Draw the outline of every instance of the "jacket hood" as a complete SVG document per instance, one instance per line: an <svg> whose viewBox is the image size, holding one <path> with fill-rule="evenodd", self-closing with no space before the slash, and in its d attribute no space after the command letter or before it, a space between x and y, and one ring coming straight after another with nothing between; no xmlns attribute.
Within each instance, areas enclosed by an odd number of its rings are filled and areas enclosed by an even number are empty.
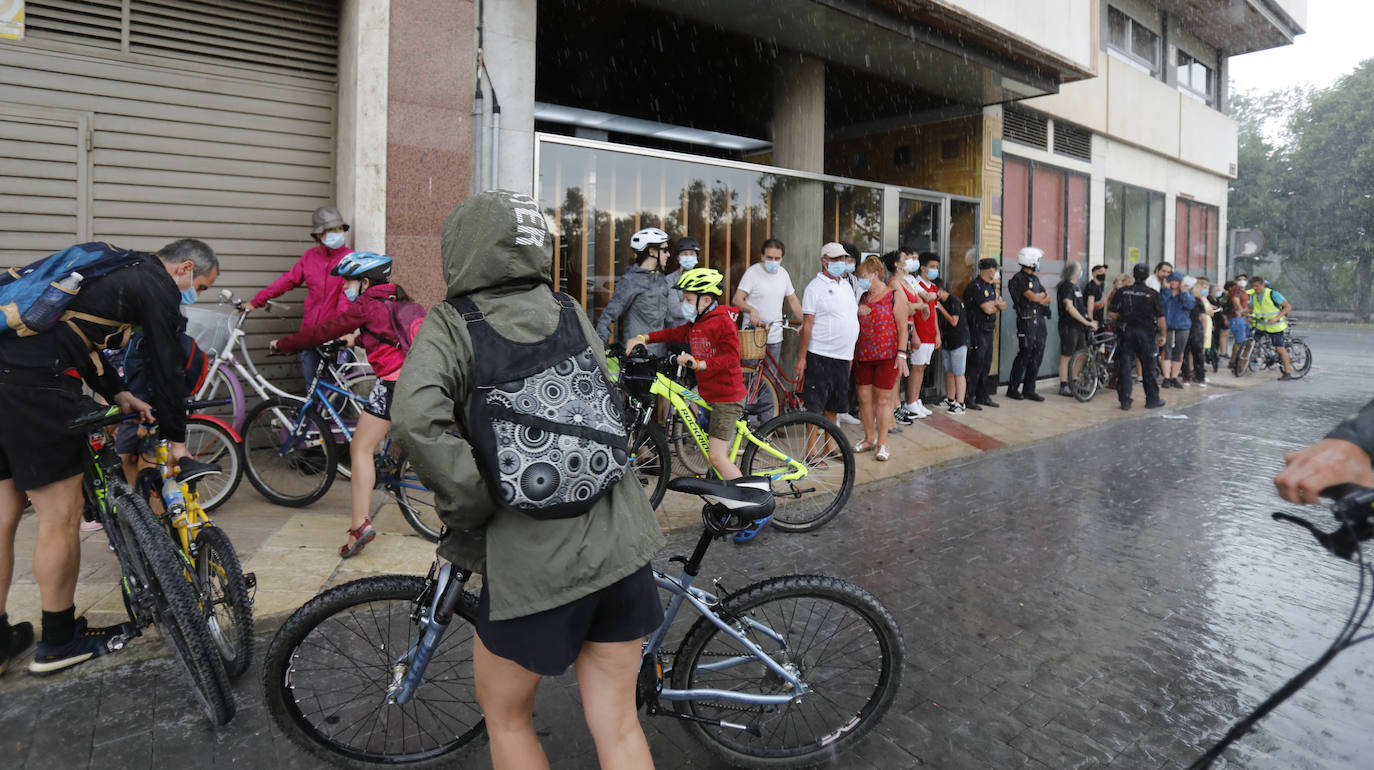
<svg viewBox="0 0 1374 770"><path fill-rule="evenodd" d="M494 190L475 195L451 210L444 223L441 233L442 262L448 297L464 295L485 289L519 287L525 291L533 285L551 283L552 258L547 227L536 201L525 195L507 190Z"/></svg>
<svg viewBox="0 0 1374 770"><path fill-rule="evenodd" d="M361 297L375 298L385 300L393 298L395 294L395 284L389 283L378 284L370 287L361 294Z"/></svg>

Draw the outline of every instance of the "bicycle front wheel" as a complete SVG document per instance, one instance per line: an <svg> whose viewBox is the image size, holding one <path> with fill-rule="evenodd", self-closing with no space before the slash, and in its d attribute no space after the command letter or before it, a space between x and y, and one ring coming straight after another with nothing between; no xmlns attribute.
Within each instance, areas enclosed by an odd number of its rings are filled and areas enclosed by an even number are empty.
<svg viewBox="0 0 1374 770"><path fill-rule="evenodd" d="M301 403L277 397L265 401L254 407L246 418L243 436L247 475L250 482L265 498L277 505L300 507L314 503L328 491L337 473L336 447L329 429L321 417L312 409L305 409Z"/></svg>
<svg viewBox="0 0 1374 770"><path fill-rule="evenodd" d="M1291 377L1302 378L1310 371L1312 363L1310 349L1301 339L1289 338L1287 348L1290 358Z"/></svg>
<svg viewBox="0 0 1374 770"><path fill-rule="evenodd" d="M407 457L402 455L397 462L395 477L387 480L386 487L395 500L403 516L415 532L431 542L438 542L443 524L437 512L433 492L427 489Z"/></svg>
<svg viewBox="0 0 1374 770"><path fill-rule="evenodd" d="M422 632L410 616L418 598L426 592L426 580L416 576L385 575L359 579L328 590L298 609L279 630L269 647L263 668L267 707L278 727L296 744L333 767L370 768L380 766L463 767L462 758L451 755L484 731L484 720L476 700L472 666L476 599L465 593L425 672L425 680L412 701L404 705L388 703L388 689L408 670L409 656Z"/></svg>
<svg viewBox="0 0 1374 770"><path fill-rule="evenodd" d="M657 508L664 498L671 475L672 461L668 441L661 427L655 423L648 422L631 437L630 461L633 472L648 494L652 507Z"/></svg>
<svg viewBox="0 0 1374 770"><path fill-rule="evenodd" d="M852 492L856 475L854 453L845 435L838 426L818 415L807 412L789 412L775 418L754 431L755 436L787 458L795 459L806 466L808 473L804 478L786 481L777 478L794 471L790 463L748 441L739 466L743 474L766 476L774 479L771 485L776 499L772 525L786 531L799 532L814 530L833 518L843 507Z"/></svg>
<svg viewBox="0 0 1374 770"><path fill-rule="evenodd" d="M188 416L186 428L186 446L191 457L202 462L218 465L222 473L204 476L195 483L200 506L207 512L215 510L230 498L241 482L244 472L241 445L229 429L214 419L198 414Z"/></svg>
<svg viewBox="0 0 1374 770"><path fill-rule="evenodd" d="M201 528L195 539L195 569L201 607L210 641L221 656L227 675L232 678L240 677L249 667L254 646L252 600L240 562L232 543L224 531L212 525Z"/></svg>
<svg viewBox="0 0 1374 770"><path fill-rule="evenodd" d="M1236 357L1232 369L1233 376L1240 377L1249 374L1251 359L1254 355L1255 343L1252 337L1243 343Z"/></svg>
<svg viewBox="0 0 1374 770"><path fill-rule="evenodd" d="M854 585L832 577L795 575L773 578L748 587L724 600L717 614L805 685L808 691L783 706L756 706L719 700L676 701L677 711L702 719L746 724L750 731L683 720L684 728L718 758L738 767L771 768L807 766L845 753L881 720L900 687L905 646L892 614L870 593ZM703 616L693 625L674 656L671 680L674 689L709 689L767 695L795 693L791 685L729 634Z"/></svg>
<svg viewBox="0 0 1374 770"><path fill-rule="evenodd" d="M1069 376L1075 398L1081 402L1088 402L1095 396L1100 382L1096 364L1090 352L1082 350L1074 353L1069 363Z"/></svg>
<svg viewBox="0 0 1374 770"><path fill-rule="evenodd" d="M152 616L189 683L191 692L212 724L216 726L226 724L235 713L234 700L228 677L219 654L210 641L198 599L192 587L192 573L184 555L179 551L145 501L131 493L122 493L115 499L115 506L119 517L131 531L135 545L148 568L147 604L152 610Z"/></svg>

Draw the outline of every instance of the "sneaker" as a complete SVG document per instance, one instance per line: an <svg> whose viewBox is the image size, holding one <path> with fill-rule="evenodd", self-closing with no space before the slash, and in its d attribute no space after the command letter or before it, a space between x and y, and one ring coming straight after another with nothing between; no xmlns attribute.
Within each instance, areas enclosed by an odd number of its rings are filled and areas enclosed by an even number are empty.
<svg viewBox="0 0 1374 770"><path fill-rule="evenodd" d="M1042 402L1046 399L1035 391L1027 391L1022 394L1023 399L1038 402Z"/></svg>
<svg viewBox="0 0 1374 770"><path fill-rule="evenodd" d="M1024 400L1022 394L1017 390L1009 388L1006 394L1006 398L1013 400Z"/></svg>
<svg viewBox="0 0 1374 770"><path fill-rule="evenodd" d="M904 405L894 410L894 421L902 425L911 425L915 418L913 414L908 411Z"/></svg>
<svg viewBox="0 0 1374 770"><path fill-rule="evenodd" d="M749 526L733 535L733 541L737 543L745 543L750 541L757 535L759 531L771 521L771 515L762 519L752 522Z"/></svg>
<svg viewBox="0 0 1374 770"><path fill-rule="evenodd" d="M10 662L20 656L33 643L34 635L32 625L28 622L21 622L9 626L10 630L9 644L0 649L0 675L4 674L8 669Z"/></svg>
<svg viewBox="0 0 1374 770"><path fill-rule="evenodd" d="M1148 401L1145 404L1145 409L1156 409L1165 406L1167 402L1163 399L1161 399L1152 402Z"/></svg>
<svg viewBox="0 0 1374 770"><path fill-rule="evenodd" d="M99 531L103 529L102 523L98 521L89 521L83 520L78 527L81 532L90 532Z"/></svg>
<svg viewBox="0 0 1374 770"><path fill-rule="evenodd" d="M923 405L925 404L919 399L914 402L907 405L908 410L914 413L920 418L928 417L934 412Z"/></svg>
<svg viewBox="0 0 1374 770"><path fill-rule="evenodd" d="M985 398L977 401L977 404L983 407L995 408L999 408L1001 406L990 398Z"/></svg>
<svg viewBox="0 0 1374 770"><path fill-rule="evenodd" d="M1062 383L1059 387L1058 394L1061 396L1070 397L1070 398L1074 397L1073 387L1066 383Z"/></svg>
<svg viewBox="0 0 1374 770"><path fill-rule="evenodd" d="M948 413L952 415L957 415L964 414L966 410L963 404L951 401L951 402L948 408Z"/></svg>
<svg viewBox="0 0 1374 770"><path fill-rule="evenodd" d="M861 425L862 421L848 413L843 413L843 412L838 415L838 423L842 425Z"/></svg>
<svg viewBox="0 0 1374 770"><path fill-rule="evenodd" d="M37 646L33 662L29 665L29 673L37 675L46 675L74 666L96 657L103 656L118 648L111 646L111 640L124 634L123 626L95 628L88 627L86 617L76 618L73 639L64 645L49 645L40 640Z"/></svg>
<svg viewBox="0 0 1374 770"><path fill-rule="evenodd" d="M1296 380L1297 378L1288 373L1284 373L1278 378L1278 381L1287 381Z"/></svg>
<svg viewBox="0 0 1374 770"><path fill-rule="evenodd" d="M957 403L952 398L946 397L940 401L938 405L940 408L949 409L953 407Z"/></svg>

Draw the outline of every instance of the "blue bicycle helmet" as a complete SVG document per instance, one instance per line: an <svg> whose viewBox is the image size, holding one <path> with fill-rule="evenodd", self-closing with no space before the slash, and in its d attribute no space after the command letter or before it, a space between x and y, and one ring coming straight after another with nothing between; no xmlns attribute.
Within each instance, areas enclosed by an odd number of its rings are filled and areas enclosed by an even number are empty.
<svg viewBox="0 0 1374 770"><path fill-rule="evenodd" d="M355 251L343 257L340 261L331 271L331 275L352 279L369 279L374 285L389 282L392 269L393 261L391 257L373 252L361 251Z"/></svg>

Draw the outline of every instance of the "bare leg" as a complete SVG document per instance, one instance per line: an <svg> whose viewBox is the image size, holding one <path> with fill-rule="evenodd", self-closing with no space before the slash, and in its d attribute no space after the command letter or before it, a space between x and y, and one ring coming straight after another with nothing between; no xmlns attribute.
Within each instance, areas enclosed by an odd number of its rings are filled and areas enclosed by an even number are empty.
<svg viewBox="0 0 1374 770"><path fill-rule="evenodd" d="M954 377L955 383L955 391L957 395L955 399L959 404L965 404L967 383L967 376L962 374Z"/></svg>
<svg viewBox="0 0 1374 770"><path fill-rule="evenodd" d="M743 475L729 457L731 442L712 436L708 439L708 455L711 463L723 480L729 480L741 477Z"/></svg>
<svg viewBox="0 0 1374 770"><path fill-rule="evenodd" d="M485 719L494 770L548 770L549 764L533 728L532 717L536 690L541 677L514 662L496 655L486 648L479 637L474 637L475 692Z"/></svg>
<svg viewBox="0 0 1374 770"><path fill-rule="evenodd" d="M914 364L910 366L910 375L907 381L906 395L908 404L912 403L920 399L921 387L923 383L926 366L925 364L918 365Z"/></svg>
<svg viewBox="0 0 1374 770"><path fill-rule="evenodd" d="M1062 386L1069 383L1069 375L1068 370L1069 368L1070 356L1064 355L1060 356L1058 372L1060 384Z"/></svg>
<svg viewBox="0 0 1374 770"><path fill-rule="evenodd" d="M25 505L26 495L18 490L12 478L0 482L0 616L6 612L7 596L13 577L15 536Z"/></svg>
<svg viewBox="0 0 1374 770"><path fill-rule="evenodd" d="M625 642L607 643L585 642L575 664L584 713L596 746L600 767L604 770L640 770L653 767L653 760L637 714L635 688L641 652L640 639Z"/></svg>
<svg viewBox="0 0 1374 770"><path fill-rule="evenodd" d="M857 393L860 409L860 414L865 436L864 440L871 444L876 442L877 418L881 413L875 416L875 388L871 385L858 385Z"/></svg>
<svg viewBox="0 0 1374 770"><path fill-rule="evenodd" d="M870 399L875 402L873 407L877 413L877 436L875 440L875 445L885 445L890 431L895 421L894 416L894 408L890 400L896 389L881 389L869 386L871 393ZM865 419L865 431L869 429L869 421Z"/></svg>
<svg viewBox="0 0 1374 770"><path fill-rule="evenodd" d="M945 384L945 390L948 397L955 398L956 388L955 377L947 368L944 374ZM954 399L962 402L962 398L958 398Z"/></svg>
<svg viewBox="0 0 1374 770"><path fill-rule="evenodd" d="M81 476L77 475L28 492L37 514L38 530L33 563L34 576L39 585L42 609L51 612L62 612L72 607L80 562L79 524L81 515Z"/></svg>
<svg viewBox="0 0 1374 770"><path fill-rule="evenodd" d="M352 513L350 529L357 529L367 520L370 512L372 492L375 485L376 473L374 457L377 448L385 437L391 423L368 413L362 413L359 417L350 447L352 477L351 481ZM355 538L349 535L348 546L354 545Z"/></svg>
<svg viewBox="0 0 1374 770"><path fill-rule="evenodd" d="M1286 346L1284 347L1277 347L1276 350L1280 359L1283 373L1286 374L1290 374L1292 369L1291 364L1291 360Z"/></svg>

